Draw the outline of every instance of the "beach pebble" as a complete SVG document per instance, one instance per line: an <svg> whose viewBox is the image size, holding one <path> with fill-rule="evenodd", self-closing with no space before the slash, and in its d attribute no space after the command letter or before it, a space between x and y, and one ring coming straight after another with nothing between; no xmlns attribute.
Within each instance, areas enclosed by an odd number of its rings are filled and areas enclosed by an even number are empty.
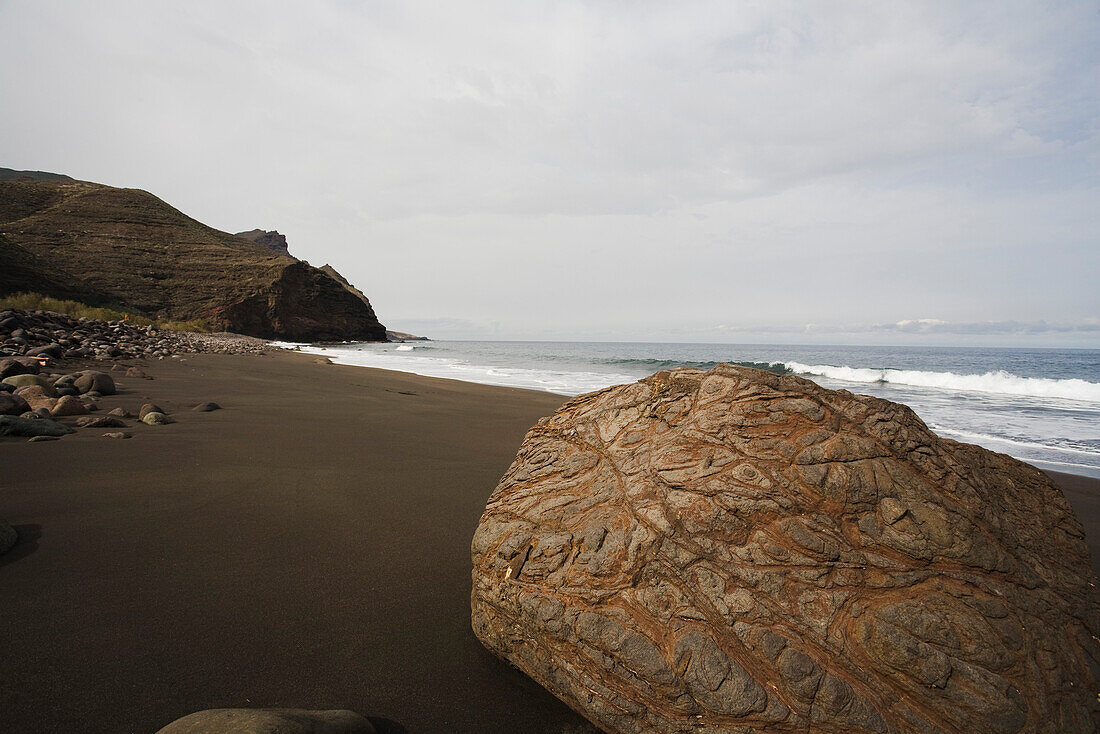
<svg viewBox="0 0 1100 734"><path fill-rule="evenodd" d="M141 406L138 413L138 418L143 420L146 415L151 412L165 413L167 412L155 404L147 403Z"/></svg>
<svg viewBox="0 0 1100 734"><path fill-rule="evenodd" d="M115 408L108 412L108 415L120 418L133 418L132 414L127 410L123 408L119 407L120 408Z"/></svg>
<svg viewBox="0 0 1100 734"><path fill-rule="evenodd" d="M135 367L130 367L125 370L125 376L127 377L145 379L152 379L144 371L139 368Z"/></svg>
<svg viewBox="0 0 1100 734"><path fill-rule="evenodd" d="M75 421L77 426L83 428L122 428L126 426L124 422L117 418L109 416L83 416Z"/></svg>
<svg viewBox="0 0 1100 734"><path fill-rule="evenodd" d="M127 439L132 438L132 434L125 432L109 432L103 434L103 437L115 439Z"/></svg>
<svg viewBox="0 0 1100 734"><path fill-rule="evenodd" d="M376 730L367 719L352 711L341 710L314 711L298 709L212 709L191 714L175 721L159 730L156 734L375 734Z"/></svg>
<svg viewBox="0 0 1100 734"><path fill-rule="evenodd" d="M18 540L18 535L14 528L13 528L4 521L0 519L0 554L3 554L12 548Z"/></svg>
<svg viewBox="0 0 1100 734"><path fill-rule="evenodd" d="M194 406L192 410L199 412L209 412L221 409L220 405L214 402L205 402Z"/></svg>
<svg viewBox="0 0 1100 734"><path fill-rule="evenodd" d="M148 425L163 425L173 423L176 421L169 416L163 413L155 411L150 411L145 414L141 421Z"/></svg>
<svg viewBox="0 0 1100 734"><path fill-rule="evenodd" d="M88 413L88 408L76 397L66 395L60 398L50 411L53 416L62 416L85 415Z"/></svg>

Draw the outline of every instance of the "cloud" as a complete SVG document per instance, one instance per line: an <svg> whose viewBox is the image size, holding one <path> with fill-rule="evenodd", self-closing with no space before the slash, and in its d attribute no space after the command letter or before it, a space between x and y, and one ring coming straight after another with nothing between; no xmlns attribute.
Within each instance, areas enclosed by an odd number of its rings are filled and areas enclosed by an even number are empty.
<svg viewBox="0 0 1100 734"><path fill-rule="evenodd" d="M476 4L411 2L276 4L259 13L253 4L233 1L168 5L119 0L93 4L45 0L0 4L0 96L10 113L0 118L0 164L148 189L199 220L229 231L278 228L300 258L331 263L367 293L384 321L456 319L479 325L475 333L547 338L583 332L597 339L756 323L782 334L806 334L805 323L895 324L879 334L946 334L947 326L896 325L916 313L954 324L1001 322L1073 324L1100 314L1095 274L1100 268L1100 93L1100 18L1093 3L1015 0L997 5L837 2L824 9L786 1L760 3L489 2ZM1039 331L1005 327L1001 334L1025 339Z"/></svg>
<svg viewBox="0 0 1100 734"><path fill-rule="evenodd" d="M1045 321L1025 322L1011 320L1007 321L965 322L950 322L937 319L911 319L889 324L876 325L869 327L869 331L915 334L990 335L1016 335L1059 334L1081 332L1087 333L1100 332L1100 323L1093 319L1086 320L1076 323L1049 323Z"/></svg>

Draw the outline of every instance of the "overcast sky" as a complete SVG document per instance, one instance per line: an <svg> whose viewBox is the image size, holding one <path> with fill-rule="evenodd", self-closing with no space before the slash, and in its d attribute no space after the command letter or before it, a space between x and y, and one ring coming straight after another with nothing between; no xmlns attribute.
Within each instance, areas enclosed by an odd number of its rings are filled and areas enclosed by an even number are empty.
<svg viewBox="0 0 1100 734"><path fill-rule="evenodd" d="M61 172L83 179L151 191L191 216L222 230L276 229L287 235L292 253L317 265L330 263L366 292L386 326L444 338L598 339L812 343L962 343L1100 346L1100 7L1094 2L667 2L67 2L0 0L0 166Z"/></svg>

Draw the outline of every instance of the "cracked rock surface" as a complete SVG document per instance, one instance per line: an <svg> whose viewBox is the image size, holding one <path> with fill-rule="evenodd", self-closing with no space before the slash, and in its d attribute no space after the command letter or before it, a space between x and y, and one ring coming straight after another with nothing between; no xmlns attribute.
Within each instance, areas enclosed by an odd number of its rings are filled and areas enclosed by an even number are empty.
<svg viewBox="0 0 1100 734"><path fill-rule="evenodd" d="M1041 471L1007 456L937 437L905 406L754 369L721 365L707 372L682 368L577 398L533 427L488 503L473 540L472 623L486 648L509 661L608 732L1094 732L1100 722L1100 600L1080 525L1059 489Z"/></svg>

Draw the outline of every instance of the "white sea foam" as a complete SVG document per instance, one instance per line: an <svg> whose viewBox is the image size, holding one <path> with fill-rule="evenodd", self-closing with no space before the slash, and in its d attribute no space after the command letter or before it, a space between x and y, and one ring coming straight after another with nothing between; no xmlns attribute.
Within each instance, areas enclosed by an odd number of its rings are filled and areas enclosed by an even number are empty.
<svg viewBox="0 0 1100 734"><path fill-rule="evenodd" d="M1091 402L1100 402L1100 384L1079 379L1059 379L1022 377L1003 371L989 372L982 374L958 374L951 372L935 372L911 370L856 368L846 366L808 365L797 362L773 363L784 366L796 374L819 376L846 382L861 383L884 383L956 391L980 392L1028 397L1055 398Z"/></svg>
<svg viewBox="0 0 1100 734"><path fill-rule="evenodd" d="M409 354L411 347L404 345L392 349L372 347L365 349L352 346L321 346L276 342L276 346L329 357L334 363L400 371L431 377L444 378L476 383L537 390L566 395L574 395L604 388L616 384L634 382L637 378L629 375L582 371L575 371L482 365L472 364L462 359Z"/></svg>

